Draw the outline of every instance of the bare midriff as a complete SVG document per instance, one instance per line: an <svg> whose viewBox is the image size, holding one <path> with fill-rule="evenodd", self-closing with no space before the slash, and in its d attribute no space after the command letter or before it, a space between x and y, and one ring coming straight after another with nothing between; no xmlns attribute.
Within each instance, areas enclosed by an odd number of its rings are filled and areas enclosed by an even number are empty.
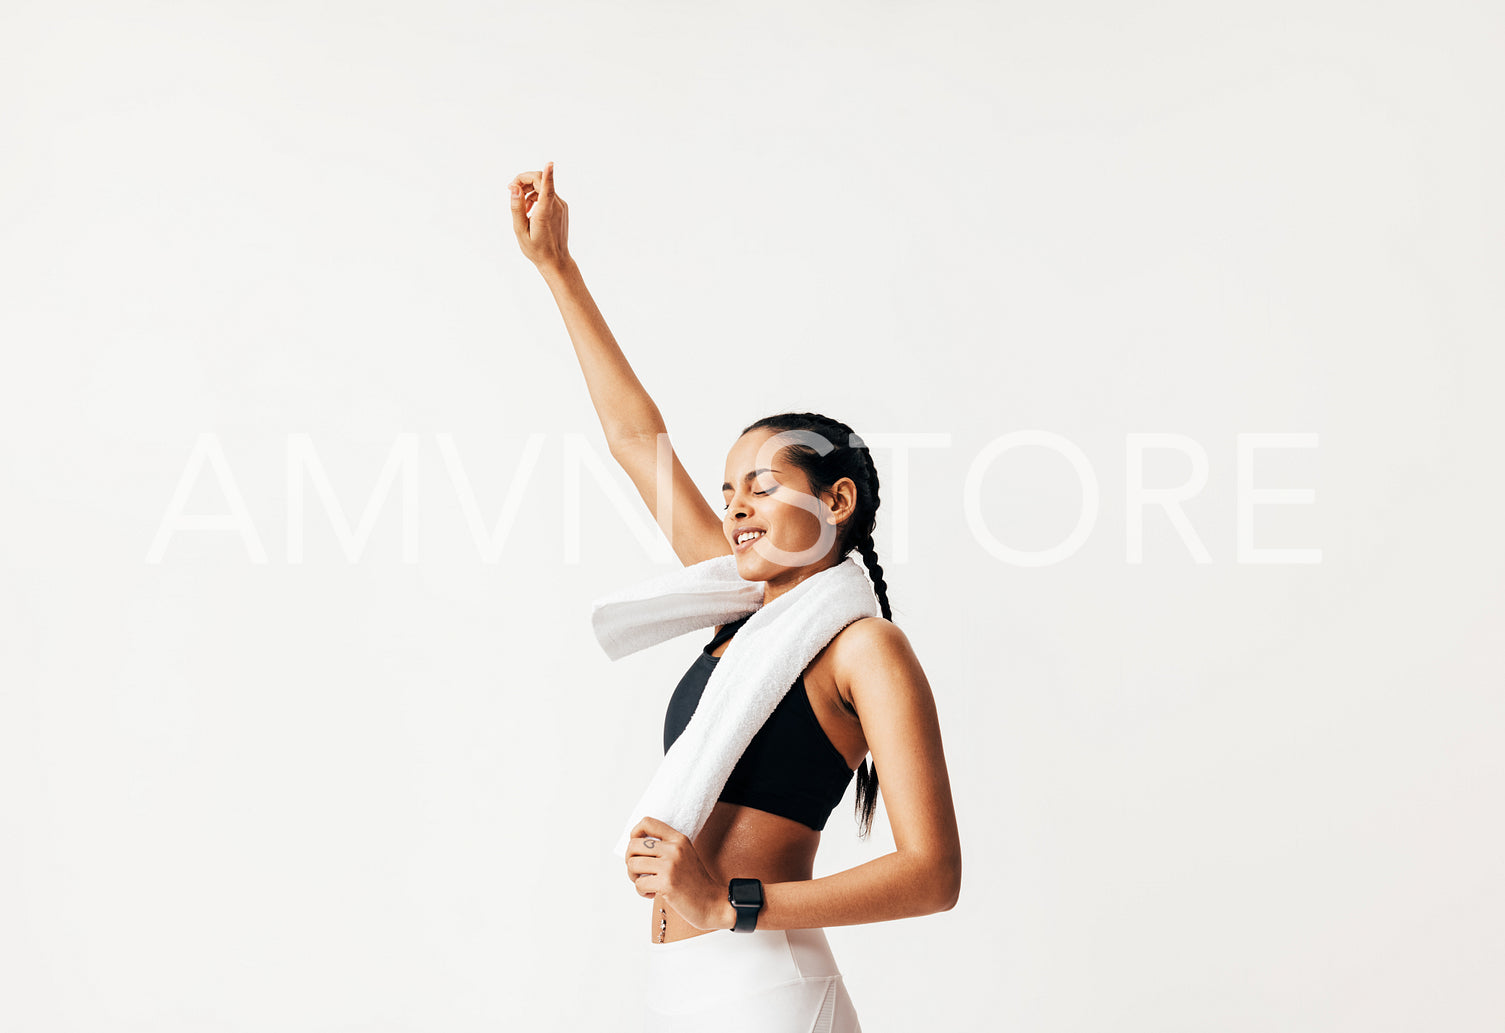
<svg viewBox="0 0 1505 1033"><path fill-rule="evenodd" d="M822 833L789 818L745 806L718 801L700 832L693 841L697 853L713 878L724 887L732 877L760 879L764 884L807 880L813 877L813 862ZM650 939L655 942L670 942L717 930L697 929L677 913L669 901L650 897L651 913Z"/></svg>
<svg viewBox="0 0 1505 1033"><path fill-rule="evenodd" d="M793 819L744 805L717 801L703 828L691 842L710 875L723 887L733 878L756 878L765 884L810 880L821 832ZM854 770L867 754L867 744L854 709L840 697L824 649L804 671L804 682L815 714L830 740ZM651 898L650 941L667 943L718 930L699 930L675 911L670 901ZM719 657L730 643L722 643L711 654Z"/></svg>

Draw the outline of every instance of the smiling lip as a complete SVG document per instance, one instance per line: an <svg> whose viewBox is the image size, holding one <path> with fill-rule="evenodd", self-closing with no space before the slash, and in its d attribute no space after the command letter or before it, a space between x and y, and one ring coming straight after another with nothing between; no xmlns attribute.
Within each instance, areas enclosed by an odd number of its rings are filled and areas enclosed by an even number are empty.
<svg viewBox="0 0 1505 1033"><path fill-rule="evenodd" d="M739 552L743 551L767 534L762 529L750 528L745 528L738 532L739 537L744 531L751 530L755 530L760 532L757 536L744 542L736 542L734 539L734 551Z"/></svg>

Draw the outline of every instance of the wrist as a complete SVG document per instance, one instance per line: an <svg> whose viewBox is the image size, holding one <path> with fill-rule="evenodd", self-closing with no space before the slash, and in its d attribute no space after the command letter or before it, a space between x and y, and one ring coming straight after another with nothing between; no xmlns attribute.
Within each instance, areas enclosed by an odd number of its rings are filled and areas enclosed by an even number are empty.
<svg viewBox="0 0 1505 1033"><path fill-rule="evenodd" d="M727 905L729 912L723 912L731 921L722 927L741 933L751 932L760 927L758 921L767 905L762 882L755 878L734 878L728 880Z"/></svg>
<svg viewBox="0 0 1505 1033"><path fill-rule="evenodd" d="M545 280L551 285L565 282L578 273L578 269L573 258L567 254L562 257L537 265L538 270Z"/></svg>
<svg viewBox="0 0 1505 1033"><path fill-rule="evenodd" d="M719 911L720 920L716 928L730 932L734 927L738 917L736 908L731 904L729 900L723 899L720 904Z"/></svg>

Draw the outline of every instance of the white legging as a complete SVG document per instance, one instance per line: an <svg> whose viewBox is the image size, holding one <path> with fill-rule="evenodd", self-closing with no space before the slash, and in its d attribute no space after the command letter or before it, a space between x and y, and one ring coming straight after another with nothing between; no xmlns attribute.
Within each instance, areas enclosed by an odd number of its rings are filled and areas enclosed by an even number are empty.
<svg viewBox="0 0 1505 1033"><path fill-rule="evenodd" d="M648 942L644 1033L858 1033L862 1030L823 928L779 930L755 929L751 934L719 930L665 943Z"/></svg>

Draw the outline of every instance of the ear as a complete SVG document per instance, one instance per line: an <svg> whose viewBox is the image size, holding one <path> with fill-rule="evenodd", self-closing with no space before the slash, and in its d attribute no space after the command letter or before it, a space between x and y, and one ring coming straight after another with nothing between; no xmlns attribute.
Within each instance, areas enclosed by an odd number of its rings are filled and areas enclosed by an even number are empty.
<svg viewBox="0 0 1505 1033"><path fill-rule="evenodd" d="M839 526L854 514L857 502L857 490L854 480L850 477L843 477L834 483L822 496L832 512L826 519Z"/></svg>

